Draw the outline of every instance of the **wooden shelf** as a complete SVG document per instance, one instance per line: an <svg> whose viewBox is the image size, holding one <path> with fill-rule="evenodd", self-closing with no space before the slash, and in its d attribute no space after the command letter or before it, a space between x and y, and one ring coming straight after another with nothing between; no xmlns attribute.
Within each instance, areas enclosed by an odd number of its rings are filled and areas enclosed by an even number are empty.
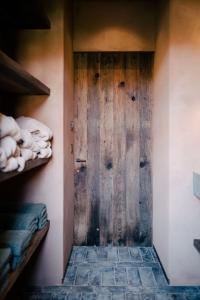
<svg viewBox="0 0 200 300"><path fill-rule="evenodd" d="M50 90L47 86L37 79L24 70L23 69L18 63L9 57L4 53L0 50L0 71L1 69L0 76L0 91L8 93L22 94L33 95L48 95L50 94Z"/></svg>
<svg viewBox="0 0 200 300"><path fill-rule="evenodd" d="M200 239L194 239L194 243L193 241L194 245L195 249L196 248L199 253L200 251Z"/></svg>
<svg viewBox="0 0 200 300"><path fill-rule="evenodd" d="M15 171L7 173L0 172L0 183L7 180L20 175L28 171L43 165L49 162L49 158L45 158L43 159L39 159L31 160L26 162L26 165L23 171L21 172Z"/></svg>
<svg viewBox="0 0 200 300"><path fill-rule="evenodd" d="M50 223L49 221L48 223L43 229L36 232L34 236L30 246L27 248L24 261L23 262L16 270L10 273L8 279L8 283L6 287L0 296L0 300L6 299L5 298L6 296L16 281L31 258L35 251L38 247L46 235L49 229Z"/></svg>
<svg viewBox="0 0 200 300"><path fill-rule="evenodd" d="M50 22L45 12L45 10L41 0L20 0L16 1L10 0L1 0L0 21L0 25L3 30L8 29L50 29Z"/></svg>

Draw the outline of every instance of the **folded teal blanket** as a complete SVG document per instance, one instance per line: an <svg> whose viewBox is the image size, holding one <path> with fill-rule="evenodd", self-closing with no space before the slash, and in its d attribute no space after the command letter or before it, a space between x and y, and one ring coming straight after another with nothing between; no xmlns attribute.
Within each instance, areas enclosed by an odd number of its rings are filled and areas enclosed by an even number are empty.
<svg viewBox="0 0 200 300"><path fill-rule="evenodd" d="M6 202L8 203L4 203L0 204L0 212L3 213L7 212L10 213L16 212L19 213L34 214L38 221L38 229L41 229L46 225L47 221L47 209L45 204L41 203L22 203Z"/></svg>
<svg viewBox="0 0 200 300"><path fill-rule="evenodd" d="M5 231L1 231L0 234L0 247L8 247L10 248L12 253L12 257L11 266L13 270L21 263L24 257L24 253L27 247L30 245L32 237L33 236L31 231L27 230L7 230Z"/></svg>
<svg viewBox="0 0 200 300"><path fill-rule="evenodd" d="M0 251L0 274L1 274L7 264L9 264L9 263L11 259L11 249L9 248L1 248Z"/></svg>
<svg viewBox="0 0 200 300"><path fill-rule="evenodd" d="M1 231L0 234L0 247L9 247L11 250L13 256L21 256L24 251L30 244L32 237L32 233L28 230L7 230L5 231Z"/></svg>
<svg viewBox="0 0 200 300"><path fill-rule="evenodd" d="M35 216L34 214L13 213L0 213L0 230L28 230L32 232L33 234L38 228L38 220Z"/></svg>

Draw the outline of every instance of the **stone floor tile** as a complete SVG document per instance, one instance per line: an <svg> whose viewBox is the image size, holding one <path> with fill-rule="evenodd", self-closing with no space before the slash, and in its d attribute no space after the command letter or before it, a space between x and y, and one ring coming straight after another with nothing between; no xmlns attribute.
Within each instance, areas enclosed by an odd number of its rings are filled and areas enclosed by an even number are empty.
<svg viewBox="0 0 200 300"><path fill-rule="evenodd" d="M129 268L127 269L128 275L128 284L135 287L138 287L142 285L139 272L138 269L139 268Z"/></svg>
<svg viewBox="0 0 200 300"><path fill-rule="evenodd" d="M115 284L114 272L114 268L104 268L102 272L102 286L114 286Z"/></svg>
<svg viewBox="0 0 200 300"><path fill-rule="evenodd" d="M128 247L118 247L118 253L119 261L127 261L125 262L131 261L131 258Z"/></svg>
<svg viewBox="0 0 200 300"><path fill-rule="evenodd" d="M154 276L157 283L157 286L160 287L164 287L168 285L167 279L166 278L163 272L161 267L158 264L156 267L152 267L152 271Z"/></svg>
<svg viewBox="0 0 200 300"><path fill-rule="evenodd" d="M75 282L75 285L78 285L83 286L88 285L88 282L90 271L91 273L90 269L87 268L87 266L83 267L78 267L77 270Z"/></svg>
<svg viewBox="0 0 200 300"><path fill-rule="evenodd" d="M101 271L97 268L94 269L93 268L89 274L88 281L88 285L96 286L100 286L102 282L102 275Z"/></svg>
<svg viewBox="0 0 200 300"><path fill-rule="evenodd" d="M143 261L146 262L154 262L154 259L152 254L151 249L150 247L140 247L140 252L142 256Z"/></svg>
<svg viewBox="0 0 200 300"><path fill-rule="evenodd" d="M129 249L130 257L131 261L136 262L140 262L144 261L142 259L142 255L141 255L139 247L129 247Z"/></svg>
<svg viewBox="0 0 200 300"><path fill-rule="evenodd" d="M193 294L195 295L190 294L186 294L185 296L186 300L200 300L200 293L198 294Z"/></svg>
<svg viewBox="0 0 200 300"><path fill-rule="evenodd" d="M131 293L127 293L126 296L126 300L142 300L141 296L138 294Z"/></svg>
<svg viewBox="0 0 200 300"><path fill-rule="evenodd" d="M112 295L111 294L103 293L99 293L98 295L97 293L96 300L112 300Z"/></svg>
<svg viewBox="0 0 200 300"><path fill-rule="evenodd" d="M112 300L125 300L125 293L119 293L115 292L117 293L112 293Z"/></svg>
<svg viewBox="0 0 200 300"><path fill-rule="evenodd" d="M114 271L115 277L115 281L116 285L118 285L127 286L128 284L127 275L126 268L115 268L115 273Z"/></svg>
<svg viewBox="0 0 200 300"><path fill-rule="evenodd" d="M155 295L156 294L142 294L141 296L142 300L156 300Z"/></svg>
<svg viewBox="0 0 200 300"><path fill-rule="evenodd" d="M76 274L77 270L77 267L73 265L69 265L67 269L67 270L64 280L64 285L74 285L75 283Z"/></svg>
<svg viewBox="0 0 200 300"><path fill-rule="evenodd" d="M76 262L81 262L86 261L87 251L87 247L83 246L81 247L79 247L75 248L75 253L73 254L74 256L73 260L76 264Z"/></svg>
<svg viewBox="0 0 200 300"><path fill-rule="evenodd" d="M152 268L146 267L141 267L143 268L139 268L139 272L142 283L143 286L146 287L156 287L156 283L152 270Z"/></svg>
<svg viewBox="0 0 200 300"><path fill-rule="evenodd" d="M82 299L80 300L96 300L97 297L95 293L83 293L82 295Z"/></svg>
<svg viewBox="0 0 200 300"><path fill-rule="evenodd" d="M76 291L69 293L67 299L68 300L82 300L82 294L78 292L74 292Z"/></svg>
<svg viewBox="0 0 200 300"><path fill-rule="evenodd" d="M111 246L107 247L108 262L109 261L113 261L118 262L118 247L109 247Z"/></svg>

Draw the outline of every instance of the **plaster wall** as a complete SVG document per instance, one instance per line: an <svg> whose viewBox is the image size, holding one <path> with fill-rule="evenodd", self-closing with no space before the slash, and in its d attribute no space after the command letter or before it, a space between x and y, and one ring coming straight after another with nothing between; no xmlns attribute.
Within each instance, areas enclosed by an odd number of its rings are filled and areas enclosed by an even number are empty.
<svg viewBox="0 0 200 300"><path fill-rule="evenodd" d="M74 11L74 32L73 30L74 41L73 45L74 51L149 51L153 51L155 48L155 16L154 1L140 0L142 1L96 1L80 0L75 2Z"/></svg>
<svg viewBox="0 0 200 300"><path fill-rule="evenodd" d="M199 154L200 144L200 86L199 82L200 74L200 20L199 16L200 8L200 2L197 0L171 0L170 11L170 190L169 194L170 204L170 228L169 232L170 236L170 279L173 284L200 284L200 256L193 245L193 238L199 238L200 218L200 203L198 199L193 196L192 184L192 175L193 171L200 172L200 158Z"/></svg>

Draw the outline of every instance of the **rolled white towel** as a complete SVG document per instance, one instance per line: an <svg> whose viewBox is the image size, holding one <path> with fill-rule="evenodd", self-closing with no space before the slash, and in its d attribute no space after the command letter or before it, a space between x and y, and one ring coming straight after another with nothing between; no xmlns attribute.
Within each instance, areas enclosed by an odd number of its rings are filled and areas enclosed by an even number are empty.
<svg viewBox="0 0 200 300"><path fill-rule="evenodd" d="M22 129L21 130L21 139L20 148L24 148L31 149L33 143L33 139L31 134L28 130Z"/></svg>
<svg viewBox="0 0 200 300"><path fill-rule="evenodd" d="M15 139L14 139L10 136L5 136L4 138L0 139L0 147L3 148L4 151L7 158L11 158L9 157L14 156L16 155L17 148L17 144Z"/></svg>
<svg viewBox="0 0 200 300"><path fill-rule="evenodd" d="M17 117L16 121L21 129L25 129L27 130L34 135L35 135L41 138L42 140L47 141L52 139L53 135L51 130L44 124L40 122L39 121L29 117L25 117L23 116L18 118Z"/></svg>
<svg viewBox="0 0 200 300"><path fill-rule="evenodd" d="M40 149L44 149L50 147L51 145L51 144L48 140L47 142L42 140L35 142L39 147Z"/></svg>
<svg viewBox="0 0 200 300"><path fill-rule="evenodd" d="M22 172L24 170L25 166L25 161L23 157L16 157L17 163L18 161L18 166L17 170L18 172Z"/></svg>
<svg viewBox="0 0 200 300"><path fill-rule="evenodd" d="M21 149L21 158L22 156L25 161L26 161L34 159L37 157L37 154L30 149Z"/></svg>
<svg viewBox="0 0 200 300"><path fill-rule="evenodd" d="M39 158L50 158L52 155L52 150L49 146L48 148L42 149L40 149L40 153L38 155Z"/></svg>
<svg viewBox="0 0 200 300"><path fill-rule="evenodd" d="M5 153L3 149L1 147L0 149L0 169L5 168L7 164L7 158Z"/></svg>
<svg viewBox="0 0 200 300"><path fill-rule="evenodd" d="M20 129L19 126L16 121L12 117L3 115L4 114L0 113L0 138L5 138L3 137L9 136L13 137L17 142L21 139Z"/></svg>
<svg viewBox="0 0 200 300"><path fill-rule="evenodd" d="M17 170L19 167L18 160L16 158L12 157L11 157L7 160L7 164L6 167L1 169L1 171L7 173L5 172L9 172Z"/></svg>
<svg viewBox="0 0 200 300"><path fill-rule="evenodd" d="M18 145L14 154L14 157L19 157L21 153L20 148Z"/></svg>

